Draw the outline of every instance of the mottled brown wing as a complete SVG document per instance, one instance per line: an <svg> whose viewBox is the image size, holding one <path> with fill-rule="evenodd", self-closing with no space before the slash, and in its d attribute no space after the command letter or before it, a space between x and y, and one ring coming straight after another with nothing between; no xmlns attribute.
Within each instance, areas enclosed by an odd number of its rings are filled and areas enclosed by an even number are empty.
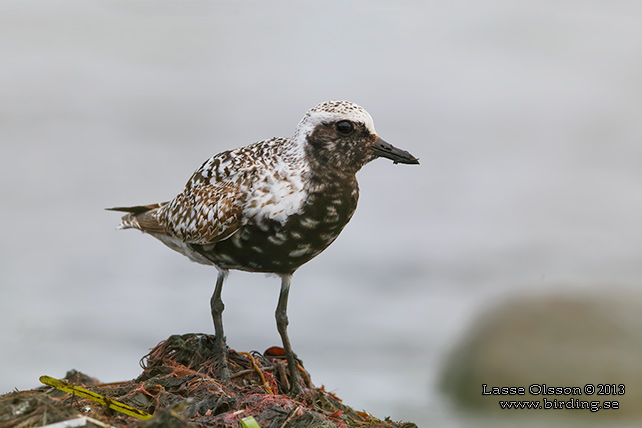
<svg viewBox="0 0 642 428"><path fill-rule="evenodd" d="M156 214L158 221L165 229L165 233L188 243L204 245L220 241L230 236L242 226L242 205L241 194L235 184L227 182L209 184L193 187L188 187L180 194L167 204L159 208Z"/></svg>

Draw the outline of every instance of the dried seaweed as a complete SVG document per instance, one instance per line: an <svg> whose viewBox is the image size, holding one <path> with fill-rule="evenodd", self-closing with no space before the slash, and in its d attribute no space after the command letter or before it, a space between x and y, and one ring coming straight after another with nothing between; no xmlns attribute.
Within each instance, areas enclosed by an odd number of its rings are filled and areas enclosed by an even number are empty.
<svg viewBox="0 0 642 428"><path fill-rule="evenodd" d="M217 362L212 353L214 336L200 334L173 335L155 347L140 361L143 371L139 377L130 381L102 384L75 371L67 374L67 381L154 415L152 419L144 421L115 412L88 400L48 388L10 393L0 396L0 427L34 427L74 418L79 415L88 416L115 427L239 427L243 418L252 417L263 428L329 427L416 428L416 424L382 421L364 412L358 412L343 403L333 394L311 384L309 374L299 365L298 375L300 384L305 386L303 392L294 397L288 396L290 382L285 360L273 351L262 354L254 351L250 354L228 350L228 362L232 375L232 381L223 382L216 376Z"/></svg>

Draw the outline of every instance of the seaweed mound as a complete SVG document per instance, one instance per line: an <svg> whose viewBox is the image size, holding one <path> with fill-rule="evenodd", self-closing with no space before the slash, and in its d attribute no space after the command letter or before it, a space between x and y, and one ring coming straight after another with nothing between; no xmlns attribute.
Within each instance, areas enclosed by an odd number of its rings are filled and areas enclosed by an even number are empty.
<svg viewBox="0 0 642 428"><path fill-rule="evenodd" d="M232 380L224 383L216 376L217 362L212 352L215 336L200 334L172 335L157 345L141 361L143 372L134 380L103 384L94 379L75 371L67 373L65 380L67 384L80 386L103 398L102 404L73 394L46 387L35 390L14 392L0 396L0 427L36 427L76 418L84 418L83 426L144 427L259 427L267 428L326 427L416 428L415 423L401 423L378 419L368 413L356 411L343 403L337 396L313 385L308 374L299 363L298 369L299 383L304 390L295 397L288 396L290 383L286 362L281 348L271 348L262 354L255 351L248 354L228 349L228 361ZM122 403L150 416L146 419L140 419L111 410L107 404L113 402Z"/></svg>

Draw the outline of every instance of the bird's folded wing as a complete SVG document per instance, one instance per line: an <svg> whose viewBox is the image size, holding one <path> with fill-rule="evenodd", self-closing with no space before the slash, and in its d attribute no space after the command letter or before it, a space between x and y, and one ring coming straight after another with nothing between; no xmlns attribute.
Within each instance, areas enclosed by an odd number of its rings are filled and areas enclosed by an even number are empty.
<svg viewBox="0 0 642 428"><path fill-rule="evenodd" d="M188 243L204 245L220 241L229 237L242 226L242 194L234 183L228 182L221 182L213 184L205 184L193 187L188 187L169 203L159 208L156 214L159 224L163 226L167 234Z"/></svg>

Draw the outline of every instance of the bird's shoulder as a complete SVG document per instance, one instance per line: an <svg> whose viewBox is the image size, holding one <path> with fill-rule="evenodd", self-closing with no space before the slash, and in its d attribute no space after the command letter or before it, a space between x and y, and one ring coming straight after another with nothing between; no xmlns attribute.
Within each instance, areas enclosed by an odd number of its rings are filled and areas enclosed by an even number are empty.
<svg viewBox="0 0 642 428"><path fill-rule="evenodd" d="M187 186L215 185L217 183L234 182L241 186L251 186L251 181L258 172L278 169L278 165L287 163L293 157L292 152L293 144L290 139L276 137L267 140L263 140L249 145L219 153L206 160L194 173L188 182Z"/></svg>

